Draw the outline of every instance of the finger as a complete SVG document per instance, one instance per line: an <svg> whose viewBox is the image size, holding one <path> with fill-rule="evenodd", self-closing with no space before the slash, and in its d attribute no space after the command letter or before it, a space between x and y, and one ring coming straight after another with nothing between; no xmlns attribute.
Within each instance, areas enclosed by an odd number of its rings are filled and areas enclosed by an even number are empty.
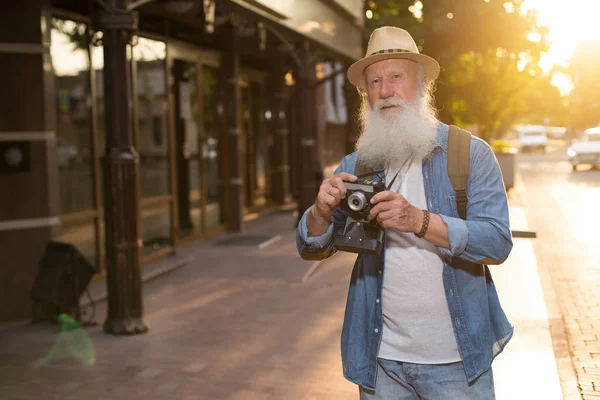
<svg viewBox="0 0 600 400"><path fill-rule="evenodd" d="M338 187L334 186L331 186L328 191L328 194L334 197L339 200L340 198L341 200L341 191Z"/></svg>
<svg viewBox="0 0 600 400"><path fill-rule="evenodd" d="M389 191L384 191L374 195L371 199L371 203L373 204L377 204L384 201L388 201L393 200L398 196L399 196L397 193Z"/></svg>
<svg viewBox="0 0 600 400"><path fill-rule="evenodd" d="M346 194L347 190L343 180L339 177L335 177L331 179L330 183L331 187L336 189L340 195L340 198L343 198Z"/></svg>
<svg viewBox="0 0 600 400"><path fill-rule="evenodd" d="M370 219L374 219L378 217L379 213L390 210L391 206L390 202L382 202L375 205L377 206L372 207L369 213L369 217Z"/></svg>
<svg viewBox="0 0 600 400"><path fill-rule="evenodd" d="M373 204L377 204L381 202L394 200L402 196L394 192L388 191L384 191L374 195L371 200L372 205Z"/></svg>
<svg viewBox="0 0 600 400"><path fill-rule="evenodd" d="M330 196L334 198L336 203L336 207L338 206L341 201L343 196L341 194L340 190L335 187L332 187L332 186L326 191L326 195Z"/></svg>
<svg viewBox="0 0 600 400"><path fill-rule="evenodd" d="M384 224L394 216L394 212L391 210L387 210L389 211L382 211L377 214L377 222L383 227Z"/></svg>
<svg viewBox="0 0 600 400"><path fill-rule="evenodd" d="M342 180L346 181L355 182L357 179L358 178L354 175L345 172L341 172L333 176L335 177L339 177Z"/></svg>
<svg viewBox="0 0 600 400"><path fill-rule="evenodd" d="M339 205L339 200L337 199L333 196L327 193L322 193L320 196L320 203L324 205L326 207L330 209L334 209L338 207Z"/></svg>
<svg viewBox="0 0 600 400"><path fill-rule="evenodd" d="M382 201L371 208L370 213L370 217L374 218L380 213L384 211L388 211L394 208L394 204L390 201Z"/></svg>

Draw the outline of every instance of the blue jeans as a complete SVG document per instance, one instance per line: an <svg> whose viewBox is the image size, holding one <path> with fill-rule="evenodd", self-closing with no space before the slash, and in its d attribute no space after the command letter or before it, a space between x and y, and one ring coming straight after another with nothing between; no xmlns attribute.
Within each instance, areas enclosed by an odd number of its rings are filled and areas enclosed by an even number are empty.
<svg viewBox="0 0 600 400"><path fill-rule="evenodd" d="M441 365L415 364L382 359L378 359L378 367L375 391L368 390L360 387L360 400L422 399L427 400L466 400L470 399L485 400L495 400L493 377L491 368L483 374L472 384L468 384L462 362Z"/></svg>

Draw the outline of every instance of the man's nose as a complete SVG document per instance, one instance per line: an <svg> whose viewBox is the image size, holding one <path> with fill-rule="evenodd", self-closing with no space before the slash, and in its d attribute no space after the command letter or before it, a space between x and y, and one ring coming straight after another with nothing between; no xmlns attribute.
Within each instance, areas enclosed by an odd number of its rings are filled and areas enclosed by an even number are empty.
<svg viewBox="0 0 600 400"><path fill-rule="evenodd" d="M382 85L381 83L379 97L382 99L386 99L392 97L393 97L394 93L391 86L388 82L387 80L383 80Z"/></svg>

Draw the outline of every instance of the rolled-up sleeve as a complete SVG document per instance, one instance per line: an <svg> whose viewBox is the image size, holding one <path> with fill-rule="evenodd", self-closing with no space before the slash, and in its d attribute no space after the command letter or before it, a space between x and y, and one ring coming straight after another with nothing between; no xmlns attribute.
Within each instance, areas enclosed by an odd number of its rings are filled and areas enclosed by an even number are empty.
<svg viewBox="0 0 600 400"><path fill-rule="evenodd" d="M448 230L448 237L450 249L439 248L443 255L447 258L451 258L455 254L462 254L467 245L469 236L468 228L465 221L460 218L451 217L443 215L440 215Z"/></svg>
<svg viewBox="0 0 600 400"><path fill-rule="evenodd" d="M306 260L319 260L327 258L334 254L336 250L333 246L334 236L342 232L345 225L347 215L339 209L333 212L330 224L326 232L318 236L308 236L307 217L310 207L304 213L298 224L296 235L296 240L297 250L301 257ZM342 162L340 166L335 170L334 174L341 172L354 172L354 158L350 162L347 156Z"/></svg>
<svg viewBox="0 0 600 400"><path fill-rule="evenodd" d="M301 239L305 244L307 246L312 248L321 249L325 247L330 240L333 233L333 223L330 224L326 232L319 236L308 236L308 228L306 222L307 216L310 209L305 211L299 223L298 233Z"/></svg>

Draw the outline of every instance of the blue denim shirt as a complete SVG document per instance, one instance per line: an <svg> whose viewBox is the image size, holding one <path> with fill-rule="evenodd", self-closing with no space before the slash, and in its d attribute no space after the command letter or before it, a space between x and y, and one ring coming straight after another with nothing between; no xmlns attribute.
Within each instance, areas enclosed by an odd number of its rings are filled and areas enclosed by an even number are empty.
<svg viewBox="0 0 600 400"><path fill-rule="evenodd" d="M436 145L432 155L424 160L422 165L428 210L441 216L448 229L449 249L437 247L444 262L442 278L455 336L467 378L471 382L489 369L493 360L503 349L512 336L513 330L503 311L487 265L500 264L507 258L512 248L507 197L498 163L488 144L474 136L471 140L470 159L470 173L467 190L467 219L462 221L456 210L456 197L447 171L448 126L440 122ZM349 380L368 389L374 389L376 380L377 358L383 330L382 303L375 300L381 299L383 279L385 275L384 254L380 256L358 255L352 272L341 336L341 350L344 376ZM337 251L332 245L334 235L342 233L347 216L340 208L332 214L332 222L327 232L317 237L309 237L306 224L307 210L299 222L297 233L297 248L303 259L320 260L331 256ZM353 153L345 158L335 172L354 173L357 154Z"/></svg>

